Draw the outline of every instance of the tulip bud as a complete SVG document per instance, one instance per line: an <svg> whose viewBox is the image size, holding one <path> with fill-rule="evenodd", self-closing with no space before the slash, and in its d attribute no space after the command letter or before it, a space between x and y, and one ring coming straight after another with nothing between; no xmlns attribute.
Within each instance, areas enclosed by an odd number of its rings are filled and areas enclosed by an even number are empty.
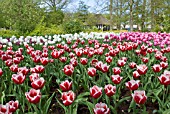
<svg viewBox="0 0 170 114"><path fill-rule="evenodd" d="M74 67L71 65L65 65L63 70L66 75L71 76L72 75L74 71Z"/></svg>
<svg viewBox="0 0 170 114"><path fill-rule="evenodd" d="M37 89L35 90L39 89L42 89L43 85L44 87L45 81L43 77L40 78L38 78L34 80L33 81L31 84L32 88Z"/></svg>
<svg viewBox="0 0 170 114"><path fill-rule="evenodd" d="M93 111L94 109L94 114L110 114L110 110L105 103L100 103L102 102L98 103L97 103L94 108Z"/></svg>
<svg viewBox="0 0 170 114"><path fill-rule="evenodd" d="M110 97L114 95L116 91L116 86L114 86L110 84L107 85L106 84L104 90L107 96Z"/></svg>
<svg viewBox="0 0 170 114"><path fill-rule="evenodd" d="M64 92L67 91L71 90L72 86L72 82L70 82L67 80L65 81L64 81L59 85L63 92L64 90Z"/></svg>
<svg viewBox="0 0 170 114"><path fill-rule="evenodd" d="M139 80L135 81L136 80L131 80L125 83L126 87L130 89L131 90L137 90L139 86L139 82L141 82Z"/></svg>
<svg viewBox="0 0 170 114"><path fill-rule="evenodd" d="M75 99L75 95L76 96L74 92L73 91L69 91L67 92L63 92L62 95L61 99L63 100L63 104L66 106L68 106L72 104Z"/></svg>
<svg viewBox="0 0 170 114"><path fill-rule="evenodd" d="M25 93L25 95L27 99L30 103L34 103L35 104L39 103L41 97L41 93L40 90L30 89L30 91Z"/></svg>
<svg viewBox="0 0 170 114"><path fill-rule="evenodd" d="M120 77L120 75L112 75L111 78L112 78L112 82L115 84L119 84L123 78L124 77Z"/></svg>
<svg viewBox="0 0 170 114"><path fill-rule="evenodd" d="M136 90L135 90L133 95L132 93L132 96L134 100L137 104L144 104L146 102L147 98L146 94L145 96L145 91L141 90Z"/></svg>
<svg viewBox="0 0 170 114"><path fill-rule="evenodd" d="M102 87L99 87L95 85L96 86L91 87L90 90L90 94L93 98L97 99L98 98L102 95Z"/></svg>

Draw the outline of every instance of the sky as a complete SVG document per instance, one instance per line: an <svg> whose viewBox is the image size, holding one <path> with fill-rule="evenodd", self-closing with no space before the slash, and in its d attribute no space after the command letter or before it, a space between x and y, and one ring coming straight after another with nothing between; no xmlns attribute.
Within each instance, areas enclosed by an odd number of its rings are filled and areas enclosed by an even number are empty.
<svg viewBox="0 0 170 114"><path fill-rule="evenodd" d="M73 13L76 9L76 7L77 9L80 1L84 1L84 3L88 6L90 6L89 11L90 12L92 13L93 11L93 13L97 11L95 10L99 10L99 6L97 9L96 6L96 0L74 0L74 3L73 1L70 5L69 3L68 9L71 10L73 10ZM101 0L99 0L99 1L100 1Z"/></svg>

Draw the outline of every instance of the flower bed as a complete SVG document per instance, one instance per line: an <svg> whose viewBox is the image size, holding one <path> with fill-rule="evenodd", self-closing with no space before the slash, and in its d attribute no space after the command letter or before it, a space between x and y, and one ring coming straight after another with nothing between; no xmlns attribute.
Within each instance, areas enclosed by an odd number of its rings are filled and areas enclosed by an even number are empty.
<svg viewBox="0 0 170 114"><path fill-rule="evenodd" d="M2 64L0 66L0 99L1 103L0 108L0 113L4 114L8 113L25 114L30 113L45 114L49 113L72 114L80 113L84 114L93 113L97 114L136 113L165 113L170 112L169 107L170 109L170 70L169 66L170 58L170 34L166 33L148 33L131 32L118 34L110 33L86 33L48 36L31 36L16 38L15 36L6 39L0 38L0 60Z"/></svg>

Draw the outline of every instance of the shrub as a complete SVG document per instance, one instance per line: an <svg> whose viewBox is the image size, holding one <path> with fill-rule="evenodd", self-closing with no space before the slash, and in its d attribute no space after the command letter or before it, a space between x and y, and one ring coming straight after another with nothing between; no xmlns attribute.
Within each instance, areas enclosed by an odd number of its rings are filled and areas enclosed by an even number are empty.
<svg viewBox="0 0 170 114"><path fill-rule="evenodd" d="M3 37L10 37L14 35L15 36L19 37L19 33L17 31L9 30L0 30L0 36Z"/></svg>
<svg viewBox="0 0 170 114"><path fill-rule="evenodd" d="M83 26L80 22L76 21L70 21L68 22L64 24L63 23L64 32L67 33L72 33L70 34L78 33L83 31Z"/></svg>

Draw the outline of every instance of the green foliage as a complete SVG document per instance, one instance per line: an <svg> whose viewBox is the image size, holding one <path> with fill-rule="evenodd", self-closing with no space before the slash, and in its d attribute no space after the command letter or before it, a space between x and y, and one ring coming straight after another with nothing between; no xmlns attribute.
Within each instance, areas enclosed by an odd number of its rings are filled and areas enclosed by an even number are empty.
<svg viewBox="0 0 170 114"><path fill-rule="evenodd" d="M78 33L82 31L83 31L83 26L80 22L76 21L70 21L68 22L64 24L63 23L64 32L67 33L72 33L70 34Z"/></svg>
<svg viewBox="0 0 170 114"><path fill-rule="evenodd" d="M64 15L64 13L60 10L56 10L58 11L52 11L47 13L47 15L45 19L45 23L46 22L48 27L51 27L49 26L53 25L57 26L63 23Z"/></svg>
<svg viewBox="0 0 170 114"><path fill-rule="evenodd" d="M14 35L18 37L19 37L19 33L17 31L9 30L0 30L0 36L3 37L10 37Z"/></svg>
<svg viewBox="0 0 170 114"><path fill-rule="evenodd" d="M162 32L162 30L160 26L158 25L156 25L153 29L152 31L157 32Z"/></svg>

